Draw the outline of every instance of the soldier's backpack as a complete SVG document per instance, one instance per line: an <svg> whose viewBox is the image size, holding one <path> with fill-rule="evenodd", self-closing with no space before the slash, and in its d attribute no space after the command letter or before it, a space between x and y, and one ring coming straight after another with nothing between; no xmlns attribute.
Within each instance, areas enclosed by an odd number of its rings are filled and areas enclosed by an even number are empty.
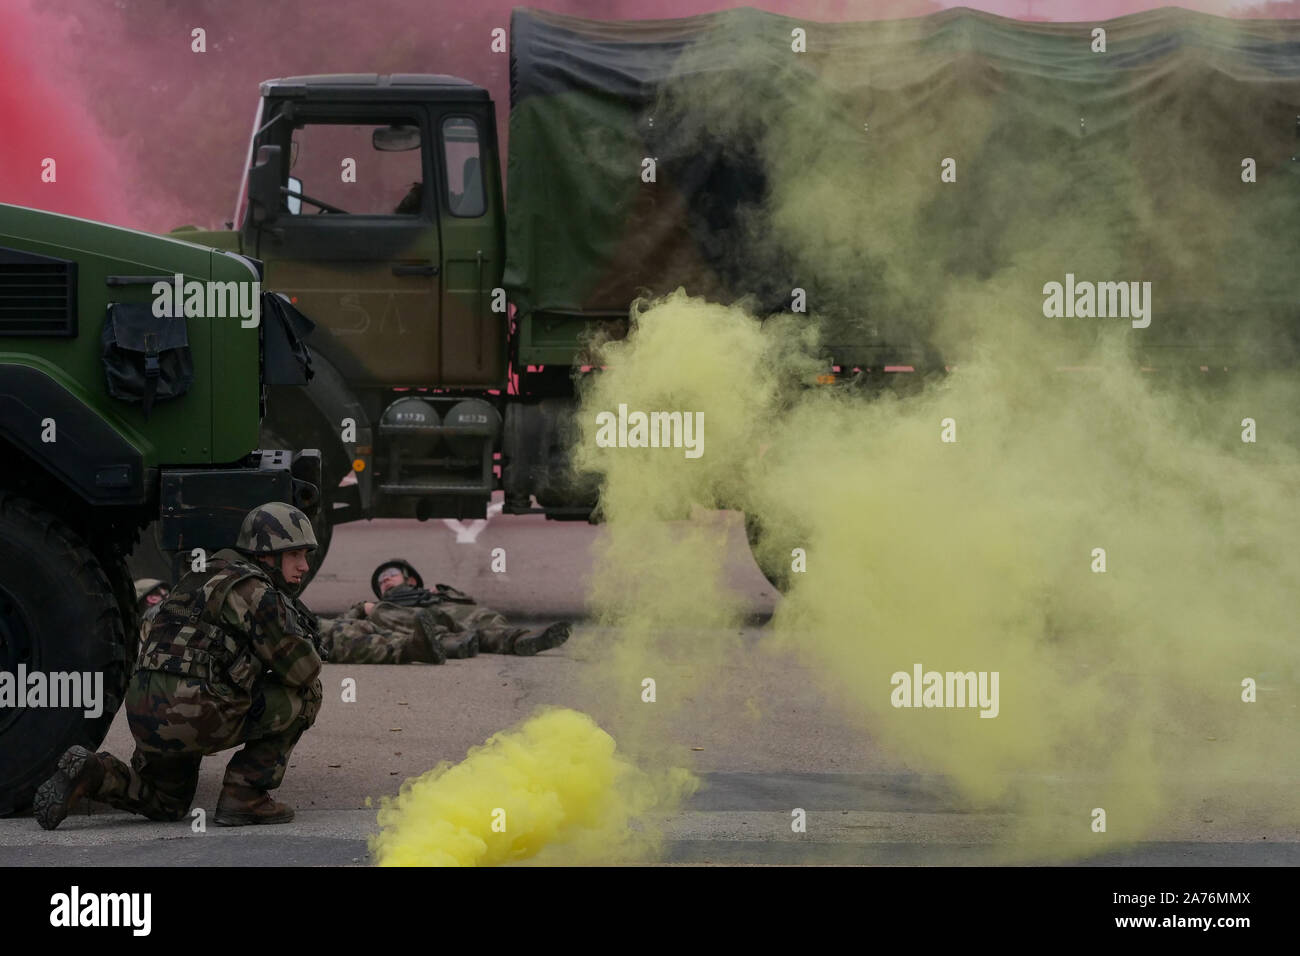
<svg viewBox="0 0 1300 956"><path fill-rule="evenodd" d="M155 618L140 646L137 668L185 675L194 679L226 682L248 694L264 668L252 650L247 636L236 632L220 619L225 601L234 586L249 578L258 578L269 584L274 584L268 574L250 565L236 562L217 567L215 558L210 564L206 578L195 572L181 579L165 601L158 605Z"/></svg>

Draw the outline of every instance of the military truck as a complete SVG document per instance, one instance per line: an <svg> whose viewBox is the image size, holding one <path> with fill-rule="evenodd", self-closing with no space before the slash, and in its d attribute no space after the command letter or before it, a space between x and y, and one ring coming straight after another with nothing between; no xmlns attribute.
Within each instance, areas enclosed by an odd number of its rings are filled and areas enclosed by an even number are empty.
<svg viewBox="0 0 1300 956"><path fill-rule="evenodd" d="M507 215L493 102L486 89L454 76L346 74L280 78L263 82L230 229L177 234L264 260L268 280L322 327L311 346L317 376L307 388L272 387L266 429L285 443L321 448L329 522L371 517L482 517L494 490L504 490L504 512L568 520L590 516L596 491L566 470L576 375L591 365L590 336L625 334L630 305L639 295L676 289L725 300L747 296L760 314L797 311L800 295L825 326L826 381L873 385L909 371L938 373L961 356L941 355L931 333L954 285L1020 277L1003 291L1006 313L1042 325L1042 283L1067 277L1153 280L1158 316L1134 341L1185 368L1295 357L1296 327L1287 260L1297 242L1270 227L1295 211L1296 24L1233 21L1172 9L1095 23L1026 24L964 9L890 22L819 24L741 8L682 20L604 22L518 9L511 18ZM1100 324L1063 322L1061 361ZM1251 261L1250 269L1214 269L1230 261ZM807 218L838 215L833 227Z"/></svg>
<svg viewBox="0 0 1300 956"><path fill-rule="evenodd" d="M267 383L308 381L300 337L307 329L281 299L261 295L261 264L238 254L33 209L0 204L0 596L0 814L22 809L68 745L99 746L121 702L137 651L138 619L134 589L124 560L147 525L155 524L165 545L196 568L212 550L231 545L246 510L268 500L283 500L319 512L319 453L257 449Z"/></svg>
<svg viewBox="0 0 1300 956"><path fill-rule="evenodd" d="M272 387L266 426L267 441L305 442L323 452L325 514L332 525L368 517L465 518L484 516L494 490L504 490L504 514L541 514L555 520L588 520L597 490L568 471L575 372L590 364L583 345L592 331L625 334L630 303L647 277L627 261L639 251L630 244L609 261L619 235L634 232L617 220L639 201L640 114L649 93L623 91L595 119L594 133L617 128L630 162L616 181L605 168L601 183L585 183L583 146L552 141L574 122L563 91L549 88L547 42L557 40L572 54L586 21L517 10L513 17L511 146L512 206L506 217L494 104L485 88L448 75L338 75L280 78L263 82L235 211L227 230L178 229L175 235L263 260L269 284L285 292L319 327L310 347L316 376L307 388ZM599 83L575 93L578 110L598 102ZM630 37L617 37L606 56L623 57ZM689 279L682 256L671 279ZM585 238L599 246L588 259ZM685 41L660 43L669 52Z"/></svg>

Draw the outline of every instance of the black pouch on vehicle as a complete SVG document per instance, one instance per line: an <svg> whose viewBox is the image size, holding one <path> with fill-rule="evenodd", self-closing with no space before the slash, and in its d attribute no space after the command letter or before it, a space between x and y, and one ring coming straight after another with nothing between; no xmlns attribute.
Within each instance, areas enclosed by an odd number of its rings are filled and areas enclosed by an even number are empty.
<svg viewBox="0 0 1300 956"><path fill-rule="evenodd" d="M188 391L193 381L193 362L188 342L186 320L182 317L155 317L150 304L131 304L115 303L108 306L101 338L103 363L109 395L120 400L141 404L147 419L155 402L180 397Z"/></svg>

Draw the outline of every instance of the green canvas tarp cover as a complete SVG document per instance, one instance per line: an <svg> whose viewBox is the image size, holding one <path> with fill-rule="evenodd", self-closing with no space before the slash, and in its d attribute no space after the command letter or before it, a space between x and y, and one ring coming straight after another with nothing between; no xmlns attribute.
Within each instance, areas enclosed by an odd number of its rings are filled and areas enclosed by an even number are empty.
<svg viewBox="0 0 1300 956"><path fill-rule="evenodd" d="M1045 283L1151 282L1144 345L1218 351L1226 360L1291 361L1298 352L1297 254L1300 244L1300 22L1224 19L1173 8L1091 23L1026 23L960 8L906 20L821 24L743 8L678 20L603 22L519 9L512 16L506 286L522 312L624 312L635 296L678 288L728 302L746 294L759 313L791 308L793 288L806 290L809 313L830 323L830 339L853 345L913 347L926 343L940 317L968 305L979 323L1044 318ZM645 159L655 162L655 182L642 181Z"/></svg>

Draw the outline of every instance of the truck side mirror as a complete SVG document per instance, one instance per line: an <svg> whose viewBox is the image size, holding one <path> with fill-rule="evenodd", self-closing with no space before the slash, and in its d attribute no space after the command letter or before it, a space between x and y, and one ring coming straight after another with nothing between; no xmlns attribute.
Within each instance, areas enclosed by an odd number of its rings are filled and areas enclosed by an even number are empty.
<svg viewBox="0 0 1300 956"><path fill-rule="evenodd" d="M258 149L255 163L250 171L249 182L249 195L252 222L259 226L274 221L278 216L280 205L281 165L281 147L277 145L265 145Z"/></svg>

